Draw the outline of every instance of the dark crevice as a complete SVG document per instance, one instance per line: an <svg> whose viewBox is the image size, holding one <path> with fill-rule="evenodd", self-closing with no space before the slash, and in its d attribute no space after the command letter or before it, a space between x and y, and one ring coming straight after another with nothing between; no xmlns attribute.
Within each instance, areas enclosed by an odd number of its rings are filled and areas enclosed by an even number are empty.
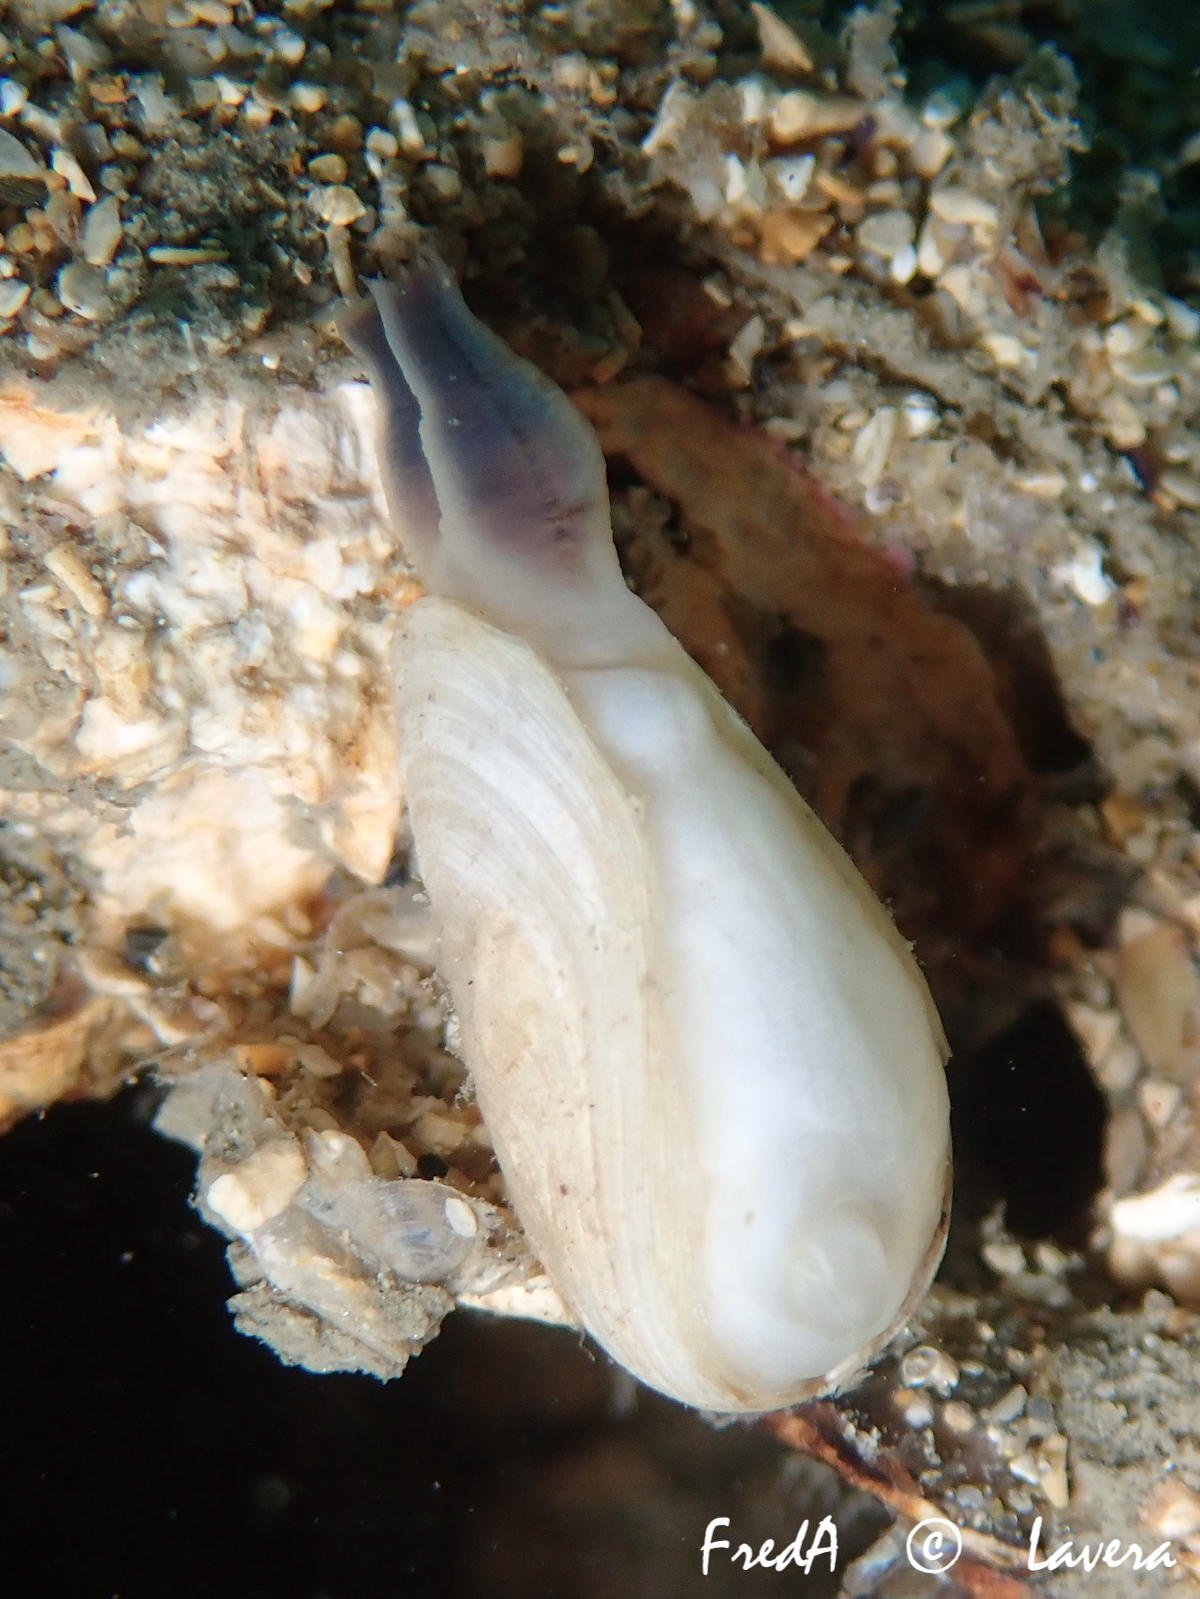
<svg viewBox="0 0 1200 1599"><path fill-rule="evenodd" d="M932 578L922 579L922 592L937 609L956 618L973 633L994 671L998 697L1032 770L1039 775L1063 775L1090 766L1091 747L1070 721L1053 658L1031 605L1017 594L979 585L956 587Z"/></svg>
<svg viewBox="0 0 1200 1599"><path fill-rule="evenodd" d="M1089 1209L1103 1182L1103 1144L1107 1115L1105 1098L1092 1077L1077 1040L1057 1006L1048 999L1034 1000L1011 1025L969 1056L954 1059L949 1074L957 1171L956 1203L961 1215L978 1217L997 1200L1004 1202L1006 1224L1019 1235L1084 1243Z"/></svg>

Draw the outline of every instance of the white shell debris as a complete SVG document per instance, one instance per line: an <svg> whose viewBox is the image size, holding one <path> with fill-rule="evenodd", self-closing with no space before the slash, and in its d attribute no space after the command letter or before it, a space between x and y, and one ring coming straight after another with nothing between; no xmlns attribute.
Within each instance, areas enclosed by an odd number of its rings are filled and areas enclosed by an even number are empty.
<svg viewBox="0 0 1200 1599"><path fill-rule="evenodd" d="M901 1359L899 1373L902 1383L914 1388L931 1388L943 1397L948 1397L955 1389L959 1380L959 1370L954 1360L943 1351L929 1345L919 1345L909 1350Z"/></svg>
<svg viewBox="0 0 1200 1599"><path fill-rule="evenodd" d="M237 1233L252 1233L282 1213L291 1203L306 1180L307 1170L303 1154L295 1142L280 1139L263 1145L230 1170L213 1178L205 1195L206 1202L219 1218Z"/></svg>
<svg viewBox="0 0 1200 1599"><path fill-rule="evenodd" d="M111 310L111 302L107 293L104 274L100 269L84 262L72 262L63 266L58 275L57 284L58 295L66 309L89 320L101 318Z"/></svg>
<svg viewBox="0 0 1200 1599"><path fill-rule="evenodd" d="M768 6L757 0L751 0L750 8L758 27L763 61L766 66L790 73L805 73L813 70L815 64L807 48L791 27Z"/></svg>
<svg viewBox="0 0 1200 1599"><path fill-rule="evenodd" d="M1200 1175L1193 1173L1174 1173L1155 1188L1117 1201L1111 1208L1110 1219L1112 1234L1110 1261L1119 1278L1131 1283L1159 1281L1186 1304L1195 1305L1200 1299Z"/></svg>
<svg viewBox="0 0 1200 1599"><path fill-rule="evenodd" d="M353 189L342 183L336 183L319 190L314 199L314 207L320 219L333 226L347 226L366 214L366 206Z"/></svg>
<svg viewBox="0 0 1200 1599"><path fill-rule="evenodd" d="M30 285L19 279L7 278L0 282L0 318L10 318L16 316L28 300L32 292Z"/></svg>
<svg viewBox="0 0 1200 1599"><path fill-rule="evenodd" d="M771 112L769 122L771 137L777 144L785 145L829 133L849 131L863 119L866 108L861 100L815 94L805 90L790 90L779 96Z"/></svg>
<svg viewBox="0 0 1200 1599"><path fill-rule="evenodd" d="M1200 971L1190 955L1189 940L1181 928L1163 921L1143 930L1131 914L1122 921L1124 937L1116 959L1114 975L1115 995L1124 1020L1150 1070L1178 1083L1193 1083L1200 1075Z"/></svg>
<svg viewBox="0 0 1200 1599"><path fill-rule="evenodd" d="M860 428L851 452L861 481L866 488L872 488L878 484L884 473L897 431L897 412L894 407L886 406L881 408Z"/></svg>
<svg viewBox="0 0 1200 1599"><path fill-rule="evenodd" d="M81 229L81 249L84 261L95 267L105 266L111 262L122 239L123 229L120 214L120 201L115 195L110 195L90 206L84 217Z"/></svg>
<svg viewBox="0 0 1200 1599"><path fill-rule="evenodd" d="M276 386L264 406L220 399L128 434L103 410L66 416L38 408L34 394L10 389L0 400L0 446L10 472L28 481L49 476L57 504L76 508L80 526L98 528L96 550L116 540L121 559L83 560L76 539L58 540L45 562L50 584L27 583L20 611L23 627L0 703L7 738L64 781L102 773L110 782L155 784L124 816L120 828L78 814L79 848L100 880L97 922L114 933L137 915L178 917L200 940L218 940L236 966L239 940L259 916L315 893L335 863L369 881L380 879L394 847L399 803L393 778L394 740L386 707L363 693L363 682L384 670L389 625L362 600L382 589L404 594L406 578L385 575L393 546L379 516L374 463L365 438L367 390L351 383L321 397ZM50 687L33 715L27 686L33 679ZM64 798L60 826L74 814ZM76 277L62 285L73 302Z"/></svg>
<svg viewBox="0 0 1200 1599"><path fill-rule="evenodd" d="M1051 571L1054 578L1068 587L1087 605L1100 606L1110 599L1116 587L1103 570L1104 553L1096 543L1089 543L1081 546L1071 559L1057 563Z"/></svg>
<svg viewBox="0 0 1200 1599"><path fill-rule="evenodd" d="M914 219L908 211L893 209L871 214L859 226L857 235L858 241L864 248L889 259L911 246L914 236Z"/></svg>
<svg viewBox="0 0 1200 1599"><path fill-rule="evenodd" d="M27 103L29 96L27 86L10 78L2 78L0 82L0 116L17 116Z"/></svg>
<svg viewBox="0 0 1200 1599"><path fill-rule="evenodd" d="M79 199L89 202L95 201L96 197L94 188L76 157L67 150L61 148L54 151L51 162L53 170L66 179L70 193Z"/></svg>
<svg viewBox="0 0 1200 1599"><path fill-rule="evenodd" d="M42 178L45 173L45 168L15 135L4 129L0 129L0 175L15 177Z"/></svg>
<svg viewBox="0 0 1200 1599"><path fill-rule="evenodd" d="M570 1322L504 1212L441 1182L378 1177L357 1141L334 1128L305 1128L302 1098L282 1104L268 1084L216 1063L181 1079L166 1098L155 1125L198 1151L197 1203L207 1218L231 1239L230 1262L243 1291L231 1302L239 1326L269 1339L281 1355L316 1370L357 1369L385 1377L399 1375L411 1354L428 1341L460 1293L481 1309L540 1313L542 1319Z"/></svg>

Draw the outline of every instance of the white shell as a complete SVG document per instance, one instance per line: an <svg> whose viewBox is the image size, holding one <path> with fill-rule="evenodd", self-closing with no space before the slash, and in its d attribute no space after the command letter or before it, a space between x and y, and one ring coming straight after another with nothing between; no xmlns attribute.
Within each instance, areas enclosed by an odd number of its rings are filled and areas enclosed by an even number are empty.
<svg viewBox="0 0 1200 1599"><path fill-rule="evenodd" d="M382 323L351 330L382 388L403 382L408 429L419 412L419 440L390 438L391 496L425 574L436 569L442 594L412 604L401 621L397 701L401 773L418 857L440 939L438 963L458 1014L462 1046L517 1214L558 1289L599 1343L646 1383L686 1403L719 1411L758 1411L793 1402L844 1381L896 1326L925 1287L941 1253L948 1147L944 1044L928 993L908 949L851 864L761 747L654 616L624 586L614 559L597 447L561 397L472 320L443 274L428 269L379 297ZM538 488L532 511L509 482L494 511L471 477L482 426L507 435ZM473 455L463 463L438 434L447 394ZM467 390L477 383L488 405L515 393L499 419L480 423ZM547 418L530 431L522 422L531 392Z"/></svg>

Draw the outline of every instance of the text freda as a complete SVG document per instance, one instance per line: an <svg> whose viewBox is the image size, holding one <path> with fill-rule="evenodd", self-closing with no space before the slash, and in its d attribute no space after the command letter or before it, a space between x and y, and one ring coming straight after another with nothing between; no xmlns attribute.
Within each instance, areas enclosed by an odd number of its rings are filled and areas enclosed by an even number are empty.
<svg viewBox="0 0 1200 1599"><path fill-rule="evenodd" d="M805 1519L792 1539L776 1552L775 1541L768 1539L756 1548L746 1543L739 1543L735 1548L730 1539L718 1537L720 1531L730 1526L730 1517L717 1517L709 1522L705 1532L702 1550L702 1575L708 1576L711 1558L719 1551L733 1550L727 1558L747 1571L755 1568L772 1569L780 1573L793 1566L806 1574L823 1561L831 1574L836 1568L838 1548L837 1529L831 1517L821 1518L809 1536L810 1521Z"/></svg>

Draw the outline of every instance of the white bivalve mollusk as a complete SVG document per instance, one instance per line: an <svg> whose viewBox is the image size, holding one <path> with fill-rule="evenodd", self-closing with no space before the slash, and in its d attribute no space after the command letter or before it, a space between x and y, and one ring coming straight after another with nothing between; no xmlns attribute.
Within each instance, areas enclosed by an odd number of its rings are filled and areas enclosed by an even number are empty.
<svg viewBox="0 0 1200 1599"><path fill-rule="evenodd" d="M401 780L438 941L438 965L458 1016L460 1045L519 1220L565 1301L600 1345L644 1382L685 1403L721 1412L765 1411L838 1387L894 1332L923 1293L941 1255L949 1162L943 1035L925 983L905 943L854 867L759 743L655 615L625 584L614 549L602 457L592 431L560 391L474 318L442 264L425 260L348 313L343 331L368 368L380 408L380 463L397 528L425 592L399 621L396 699Z"/></svg>

